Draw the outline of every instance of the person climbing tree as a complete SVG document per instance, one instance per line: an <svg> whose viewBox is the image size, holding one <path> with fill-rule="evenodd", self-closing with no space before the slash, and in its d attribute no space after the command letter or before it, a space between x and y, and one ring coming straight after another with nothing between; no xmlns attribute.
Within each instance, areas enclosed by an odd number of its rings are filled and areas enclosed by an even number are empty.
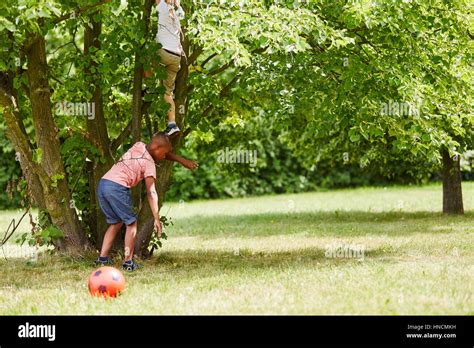
<svg viewBox="0 0 474 348"><path fill-rule="evenodd" d="M160 63L164 65L166 69L167 76L163 83L165 87L165 92L164 99L166 103L171 104L171 107L167 114L168 118L168 125L164 133L170 136L181 131L176 124L175 117L175 103L173 98L176 76L181 67L181 57L186 55L185 54L181 44L181 36L182 32L180 24L180 19L184 18L184 12L180 4L179 0L156 0L158 19L158 27L156 39L162 46L158 51L160 59ZM145 71L145 77L151 77L151 71Z"/></svg>

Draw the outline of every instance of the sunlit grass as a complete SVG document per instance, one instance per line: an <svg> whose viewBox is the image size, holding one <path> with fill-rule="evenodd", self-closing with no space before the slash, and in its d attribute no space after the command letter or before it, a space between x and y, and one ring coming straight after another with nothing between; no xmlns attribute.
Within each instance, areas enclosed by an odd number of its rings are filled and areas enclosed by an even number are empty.
<svg viewBox="0 0 474 348"><path fill-rule="evenodd" d="M91 263L95 256L91 254L82 259L41 256L37 261L17 258L4 259L0 251L0 314L474 314L474 184L464 183L464 198L466 215L461 217L441 215L441 187L437 185L424 187L361 189L202 202L188 202L166 205L161 212L173 218L174 224L167 232L169 236L162 250L150 260L142 262L144 268L132 274L126 274L127 288L124 294L112 301L90 298L85 282L93 269ZM328 247L335 245L363 247L363 258L327 258ZM0 212L0 231L5 230L12 217L19 213ZM28 230L28 223L20 225L20 233ZM12 251L15 246L7 245L7 254Z"/></svg>

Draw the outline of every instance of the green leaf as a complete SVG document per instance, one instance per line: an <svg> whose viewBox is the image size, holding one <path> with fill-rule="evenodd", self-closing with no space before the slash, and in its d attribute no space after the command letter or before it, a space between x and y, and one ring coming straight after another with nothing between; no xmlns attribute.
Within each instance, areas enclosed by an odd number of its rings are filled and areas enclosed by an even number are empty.
<svg viewBox="0 0 474 348"><path fill-rule="evenodd" d="M13 32L16 30L16 26L11 22L7 19L3 17L0 17L0 32L6 29L11 32Z"/></svg>
<svg viewBox="0 0 474 348"><path fill-rule="evenodd" d="M65 178L65 177L64 173L59 173L61 174L56 174L51 177L52 182L51 186L53 187L57 187L58 181L59 181Z"/></svg>
<svg viewBox="0 0 474 348"><path fill-rule="evenodd" d="M64 235L62 231L58 228L54 226L49 226L51 227L48 227L49 232L49 236L53 239L58 239L64 237Z"/></svg>
<svg viewBox="0 0 474 348"><path fill-rule="evenodd" d="M32 158L34 162L40 164L42 160L42 158L43 152L41 148L38 148L33 151L33 155Z"/></svg>

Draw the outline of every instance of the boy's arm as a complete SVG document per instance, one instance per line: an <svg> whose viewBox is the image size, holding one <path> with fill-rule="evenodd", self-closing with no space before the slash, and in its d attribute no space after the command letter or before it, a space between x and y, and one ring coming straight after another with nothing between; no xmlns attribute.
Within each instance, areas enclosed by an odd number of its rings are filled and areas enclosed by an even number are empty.
<svg viewBox="0 0 474 348"><path fill-rule="evenodd" d="M199 166L200 165L196 162L185 158L170 152L166 156L166 160L174 161L179 163L185 167L191 170L197 169Z"/></svg>
<svg viewBox="0 0 474 348"><path fill-rule="evenodd" d="M149 176L145 178L146 187L147 191L147 196L150 207L155 220L154 225L156 229L158 237L159 238L161 237L162 231L162 226L161 226L159 213L158 206L158 195L156 191L155 184L155 178L151 176Z"/></svg>

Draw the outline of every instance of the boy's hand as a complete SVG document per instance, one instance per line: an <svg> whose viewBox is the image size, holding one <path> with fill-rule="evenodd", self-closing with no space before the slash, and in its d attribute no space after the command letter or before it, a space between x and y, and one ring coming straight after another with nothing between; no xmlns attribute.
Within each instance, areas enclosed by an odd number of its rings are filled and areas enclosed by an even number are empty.
<svg viewBox="0 0 474 348"><path fill-rule="evenodd" d="M160 219L158 218L159 219L155 219L154 223L154 227L155 227L158 239L160 239L162 235L162 227Z"/></svg>
<svg viewBox="0 0 474 348"><path fill-rule="evenodd" d="M198 163L191 160L185 159L183 157L183 160L181 162L182 165L188 169L193 170L197 169L199 166L199 164Z"/></svg>
<svg viewBox="0 0 474 348"><path fill-rule="evenodd" d="M166 155L166 159L172 161L178 162L179 163L188 169L193 170L194 170L199 167L199 164L198 163L180 156L175 154L171 152L168 152Z"/></svg>

